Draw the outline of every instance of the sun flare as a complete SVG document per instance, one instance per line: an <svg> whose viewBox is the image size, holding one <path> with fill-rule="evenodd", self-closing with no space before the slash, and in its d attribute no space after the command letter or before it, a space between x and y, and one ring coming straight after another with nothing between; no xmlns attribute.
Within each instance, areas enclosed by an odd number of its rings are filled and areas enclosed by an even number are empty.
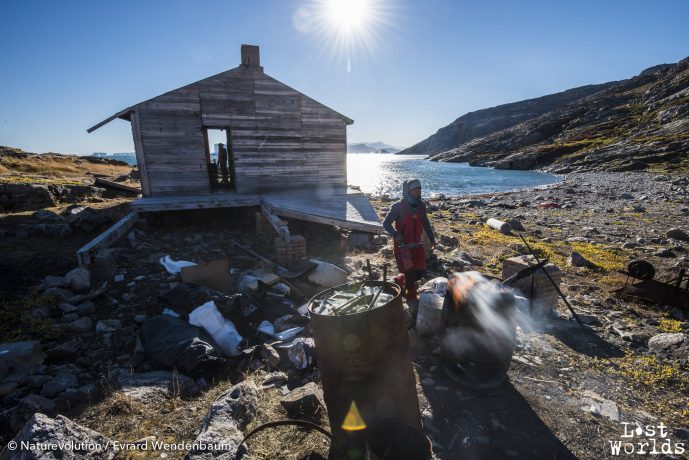
<svg viewBox="0 0 689 460"><path fill-rule="evenodd" d="M371 12L368 0L327 0L324 6L327 19L333 26L350 30L356 28L364 27L371 17Z"/></svg>
<svg viewBox="0 0 689 460"><path fill-rule="evenodd" d="M292 18L295 29L302 33L312 35L322 46L323 55L330 58L335 62L346 64L347 73L351 71L352 61L356 60L364 54L373 55L383 40L384 35L387 40L392 26L391 0L307 0L307 2L296 10Z"/></svg>

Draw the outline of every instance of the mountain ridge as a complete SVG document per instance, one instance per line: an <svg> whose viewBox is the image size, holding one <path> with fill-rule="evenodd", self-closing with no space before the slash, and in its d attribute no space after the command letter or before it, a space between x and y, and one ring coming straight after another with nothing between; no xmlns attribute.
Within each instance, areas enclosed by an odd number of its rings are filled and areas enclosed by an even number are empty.
<svg viewBox="0 0 689 460"><path fill-rule="evenodd" d="M636 76L629 79L577 88L539 98L507 104L466 114L428 138L406 149L398 154L427 154L435 161L464 162L477 166L489 166L504 169L544 169L558 173L599 170L620 171L652 169L689 169L686 153L689 147L689 57L674 64L662 64L646 69ZM533 109L528 112L523 111L530 105Z"/></svg>

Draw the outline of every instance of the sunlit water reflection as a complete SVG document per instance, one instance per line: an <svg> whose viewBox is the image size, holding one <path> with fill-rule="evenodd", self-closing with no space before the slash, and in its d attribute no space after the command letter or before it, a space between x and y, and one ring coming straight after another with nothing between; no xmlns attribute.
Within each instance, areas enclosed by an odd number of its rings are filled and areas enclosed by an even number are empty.
<svg viewBox="0 0 689 460"><path fill-rule="evenodd" d="M529 171L501 170L479 167L472 167L462 163L443 163L424 160L422 156L416 156L381 154L347 154L348 184L360 186L362 191L376 195L388 194L395 197L401 193L401 184L405 179L416 178L421 180L425 196L435 193L441 193L447 195L464 195L521 189L554 183L561 179L557 176L541 172Z"/></svg>

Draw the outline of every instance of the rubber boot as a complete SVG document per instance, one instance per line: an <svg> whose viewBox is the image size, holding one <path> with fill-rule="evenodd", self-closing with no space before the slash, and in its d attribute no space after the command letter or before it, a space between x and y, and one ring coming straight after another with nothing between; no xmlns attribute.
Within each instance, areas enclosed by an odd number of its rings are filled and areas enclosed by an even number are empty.
<svg viewBox="0 0 689 460"><path fill-rule="evenodd" d="M406 289L405 296L408 301L411 300L416 300L418 299L418 295L416 286L414 285L415 286Z"/></svg>

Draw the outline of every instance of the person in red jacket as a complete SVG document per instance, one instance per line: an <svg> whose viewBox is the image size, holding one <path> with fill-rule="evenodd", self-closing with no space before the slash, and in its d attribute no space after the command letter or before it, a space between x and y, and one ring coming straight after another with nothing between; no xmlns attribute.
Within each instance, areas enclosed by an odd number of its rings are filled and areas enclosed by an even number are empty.
<svg viewBox="0 0 689 460"><path fill-rule="evenodd" d="M403 198L392 205L383 223L384 229L394 238L394 253L399 271L405 275L405 293L407 300L417 299L416 281L424 276L426 266L425 262L426 254L424 247L421 243L422 232L425 231L431 243L431 251L435 246L435 236L426 211L426 204L421 198L421 184L418 178L405 182L403 189Z"/></svg>

